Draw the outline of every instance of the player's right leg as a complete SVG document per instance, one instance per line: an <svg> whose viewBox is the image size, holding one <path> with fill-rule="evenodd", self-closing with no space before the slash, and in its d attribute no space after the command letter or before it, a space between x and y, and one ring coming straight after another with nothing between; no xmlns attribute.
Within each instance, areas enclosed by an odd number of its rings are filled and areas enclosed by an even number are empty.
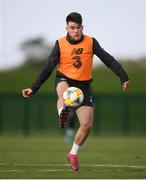
<svg viewBox="0 0 146 180"><path fill-rule="evenodd" d="M66 106L64 105L63 96L64 91L69 87L68 83L67 82L63 80L62 82L61 79L60 80L57 84L56 86L57 96L58 94L57 106L59 117L59 123L61 128L64 128L65 127L68 116L70 109Z"/></svg>

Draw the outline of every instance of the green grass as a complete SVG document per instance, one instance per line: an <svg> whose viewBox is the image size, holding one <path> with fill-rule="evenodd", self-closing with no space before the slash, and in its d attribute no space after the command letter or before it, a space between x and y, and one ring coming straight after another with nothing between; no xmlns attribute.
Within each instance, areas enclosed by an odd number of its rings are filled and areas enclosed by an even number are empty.
<svg viewBox="0 0 146 180"><path fill-rule="evenodd" d="M90 136L86 143L80 148L79 158L80 166L80 172L75 172L71 171L67 160L66 159L66 155L69 150L71 145L64 143L64 139L62 135L54 136L45 135L43 136L32 136L28 137L18 136L6 136L2 135L0 138L0 178L12 178L10 179L18 178L16 179L25 178L57 178L61 179L82 178L82 179L89 178L129 178L133 179L146 178L146 139L143 137L96 137Z"/></svg>

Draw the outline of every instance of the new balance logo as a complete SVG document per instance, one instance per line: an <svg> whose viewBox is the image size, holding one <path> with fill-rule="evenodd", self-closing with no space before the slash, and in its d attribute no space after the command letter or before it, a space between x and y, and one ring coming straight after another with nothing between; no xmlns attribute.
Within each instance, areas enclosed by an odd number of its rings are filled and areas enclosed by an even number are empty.
<svg viewBox="0 0 146 180"><path fill-rule="evenodd" d="M82 54L83 50L83 48L74 48L71 53L71 55Z"/></svg>

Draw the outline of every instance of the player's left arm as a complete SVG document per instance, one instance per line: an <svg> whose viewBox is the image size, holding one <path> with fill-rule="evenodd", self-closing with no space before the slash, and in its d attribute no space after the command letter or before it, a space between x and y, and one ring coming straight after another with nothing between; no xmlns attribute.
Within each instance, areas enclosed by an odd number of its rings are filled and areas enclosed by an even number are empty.
<svg viewBox="0 0 146 180"><path fill-rule="evenodd" d="M109 66L112 71L120 77L118 78L120 78L123 89L126 90L128 88L130 81L126 72L121 65L122 64L120 64L114 59L110 64L110 66Z"/></svg>
<svg viewBox="0 0 146 180"><path fill-rule="evenodd" d="M125 82L122 84L123 89L126 90L128 88L130 81L129 80Z"/></svg>
<svg viewBox="0 0 146 180"><path fill-rule="evenodd" d="M93 38L93 53L98 56L103 63L115 73L115 74L119 76L123 89L125 90L127 89L130 82L128 76L126 72L119 62L116 61L115 58L105 51L99 44L97 40Z"/></svg>

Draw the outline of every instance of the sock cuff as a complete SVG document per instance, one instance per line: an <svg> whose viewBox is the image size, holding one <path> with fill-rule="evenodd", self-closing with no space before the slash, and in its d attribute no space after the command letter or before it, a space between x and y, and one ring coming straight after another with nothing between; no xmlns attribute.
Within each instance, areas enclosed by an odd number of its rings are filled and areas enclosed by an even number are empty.
<svg viewBox="0 0 146 180"><path fill-rule="evenodd" d="M59 116L61 112L63 108L64 107L58 109L58 114Z"/></svg>

